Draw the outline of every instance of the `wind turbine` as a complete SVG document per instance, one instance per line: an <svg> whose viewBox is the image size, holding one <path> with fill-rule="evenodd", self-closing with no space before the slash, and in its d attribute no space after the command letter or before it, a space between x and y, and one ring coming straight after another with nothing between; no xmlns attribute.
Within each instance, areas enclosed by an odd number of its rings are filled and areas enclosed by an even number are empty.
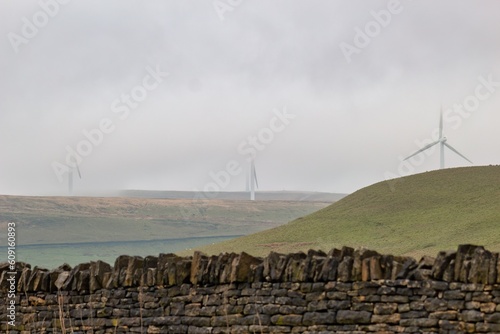
<svg viewBox="0 0 500 334"><path fill-rule="evenodd" d="M75 168L73 167L68 167L68 190L70 195L72 194L73 190L73 171ZM76 164L76 168L79 177L81 180L81 175L78 164L77 166Z"/></svg>
<svg viewBox="0 0 500 334"><path fill-rule="evenodd" d="M440 113L439 134L439 139L436 141L432 143L427 145L406 158L405 157L404 161L428 149L437 144L440 144L440 169L443 169L445 164L444 161L444 150L445 146L452 151L464 159L471 163L473 162L460 153L454 148L449 144L447 142L447 138L443 136L443 116L442 107Z"/></svg>
<svg viewBox="0 0 500 334"><path fill-rule="evenodd" d="M249 183L250 196L250 200L253 201L255 200L255 188L258 188L258 184L255 166L253 158L250 162L250 174L248 179L250 184ZM247 182L247 187L248 185L248 180Z"/></svg>
<svg viewBox="0 0 500 334"><path fill-rule="evenodd" d="M245 167L246 181L245 179L246 186L245 190L246 192L250 192L250 187L251 171L250 164L246 169Z"/></svg>

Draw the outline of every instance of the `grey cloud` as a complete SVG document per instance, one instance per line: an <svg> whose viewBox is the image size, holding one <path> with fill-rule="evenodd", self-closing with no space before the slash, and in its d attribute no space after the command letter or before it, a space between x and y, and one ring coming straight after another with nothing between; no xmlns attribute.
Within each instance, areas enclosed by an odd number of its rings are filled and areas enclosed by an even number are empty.
<svg viewBox="0 0 500 334"><path fill-rule="evenodd" d="M500 82L498 2L438 1L401 1L402 13L392 16L391 23L348 63L338 45L343 42L352 44L356 27L363 29L373 18L371 13L386 9L389 1L244 1L220 21L212 2L176 1L150 1L143 3L128 1L73 1L59 8L59 13L15 54L7 36L11 31L20 34L24 16L30 19L40 8L38 1L0 3L0 72L0 157L0 194L65 194L66 184L59 182L51 167L52 161L64 161L67 145L74 147L84 138L82 131L97 128L101 119L110 118L115 127L80 165L85 178L75 184L75 190L87 193L126 188L190 190L203 187L210 180L209 172L221 170L230 159L245 163L237 148L240 143L269 125L273 109L285 107L298 117L259 153L256 162L262 189L273 190L289 189L347 192L383 179L386 171L397 173L400 157L408 154L436 127L440 104L447 108L473 94L479 76L491 75ZM498 132L500 92L495 92L456 129L447 128L447 135L457 148L477 164L499 164L500 156L482 146L487 133L488 142L498 142ZM124 121L110 109L112 102L142 83L148 65L171 73ZM417 173L438 167L438 157L436 153L413 171ZM244 175L239 175L223 190L241 190L244 186ZM465 165L463 161L449 155L449 166Z"/></svg>

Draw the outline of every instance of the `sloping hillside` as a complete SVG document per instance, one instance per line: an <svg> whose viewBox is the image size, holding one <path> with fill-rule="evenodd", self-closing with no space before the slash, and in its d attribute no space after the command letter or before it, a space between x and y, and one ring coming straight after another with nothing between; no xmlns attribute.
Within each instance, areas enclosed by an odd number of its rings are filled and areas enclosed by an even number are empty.
<svg viewBox="0 0 500 334"><path fill-rule="evenodd" d="M204 252L210 253L246 251L256 255L264 255L271 251L285 252L319 248L326 250L344 245L361 246L387 253L419 256L424 254L435 255L437 251L445 249L456 249L458 244L474 243L486 246L491 250L500 251L500 166L482 166L439 170L410 176L394 180L380 182L362 189L319 211L276 228L202 248Z"/></svg>

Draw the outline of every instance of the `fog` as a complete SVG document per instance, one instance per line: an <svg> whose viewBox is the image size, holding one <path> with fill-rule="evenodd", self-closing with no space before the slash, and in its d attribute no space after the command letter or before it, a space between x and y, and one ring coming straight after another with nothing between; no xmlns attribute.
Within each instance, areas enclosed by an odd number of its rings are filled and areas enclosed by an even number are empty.
<svg viewBox="0 0 500 334"><path fill-rule="evenodd" d="M0 97L0 194L35 195L67 195L69 165L77 161L82 178L74 172L74 194L101 194L118 189L202 190L212 183L221 191L244 191L249 155L254 158L260 190L297 190L347 193L387 178L439 169L438 148L402 164L402 159L436 139L440 108L444 111L444 133L451 145L477 165L500 164L499 142L500 102L500 3L494 0L477 2L465 1L235 1L69 1L0 1ZM467 161L448 150L445 157L446 167L471 166Z"/></svg>

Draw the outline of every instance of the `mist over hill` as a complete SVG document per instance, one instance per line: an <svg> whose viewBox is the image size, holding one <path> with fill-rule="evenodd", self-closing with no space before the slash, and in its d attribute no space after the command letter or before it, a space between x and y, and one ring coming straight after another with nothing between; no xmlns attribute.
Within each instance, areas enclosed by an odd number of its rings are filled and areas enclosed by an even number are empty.
<svg viewBox="0 0 500 334"><path fill-rule="evenodd" d="M207 194L202 192L182 191L164 191L142 190L124 190L118 193L120 197L141 198L153 198L176 199L191 199L195 200L204 199L233 200L249 200L249 192L220 192ZM348 195L347 194L340 193L312 192L300 191L256 191L256 200L263 201L268 201L272 200L277 201L300 201L323 202L335 202Z"/></svg>

